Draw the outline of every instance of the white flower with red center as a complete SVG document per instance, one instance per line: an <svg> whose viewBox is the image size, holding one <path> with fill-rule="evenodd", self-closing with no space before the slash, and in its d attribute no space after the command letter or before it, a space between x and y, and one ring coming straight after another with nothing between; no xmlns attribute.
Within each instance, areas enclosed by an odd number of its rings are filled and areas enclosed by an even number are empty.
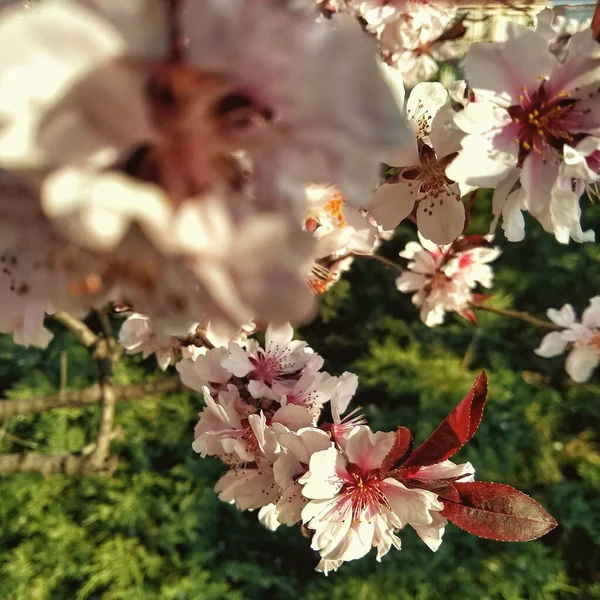
<svg viewBox="0 0 600 600"><path fill-rule="evenodd" d="M457 240L450 246L437 246L420 236L420 243L410 241L399 256L409 260L407 270L395 280L397 289L403 293L416 292L412 298L413 303L421 309L420 314L422 322L430 327L442 324L447 312L456 312L470 319L469 306L473 299L473 289L479 284L486 288L492 287L494 273L488 263L496 259L500 253L499 248L490 248L480 245L486 241L478 238L472 244L469 236Z"/></svg>
<svg viewBox="0 0 600 600"><path fill-rule="evenodd" d="M314 355L307 347L305 342L293 339L293 327L288 323L279 327L272 325L268 326L265 337L265 349L261 348L256 342L248 344L247 350L234 343L230 343L228 347L228 355L222 360L222 366L237 377L247 377L252 380L271 386L276 382L290 375L300 372Z"/></svg>
<svg viewBox="0 0 600 600"><path fill-rule="evenodd" d="M302 519L305 525L314 532L311 547L319 552L323 561L347 561L361 558L376 546L378 561L393 547L400 548L400 539L394 534L406 525L415 527L430 526L434 523L434 515L443 509L443 505L434 493L420 489L410 489L395 479L379 475L382 462L393 446L395 437L394 433L372 432L366 425L355 428L346 436L344 452L334 447L313 454L310 458L309 471L298 480L303 485L302 494L311 501L302 510ZM328 562L321 567L332 567L332 562Z"/></svg>
<svg viewBox="0 0 600 600"><path fill-rule="evenodd" d="M512 24L506 41L494 43L473 43L464 61L467 82L481 99L471 103L456 116L456 123L467 135L463 138L461 151L445 172L451 179L470 185L485 187L506 186L504 193L496 199L494 213L519 223L520 217L512 214L525 208L546 228L564 242L564 231L578 242L592 239L592 231L585 234L581 231L578 199L565 199L561 171L564 160L564 147L600 131L600 45L594 41L589 30L574 35L568 43L568 56L562 64L549 50L547 39L540 34ZM523 227L517 226L506 229L509 239L518 239ZM510 193L520 185L522 193L518 203ZM513 202L508 208L505 204L510 195Z"/></svg>
<svg viewBox="0 0 600 600"><path fill-rule="evenodd" d="M280 402L283 406L292 404L303 407L312 415L315 424L316 424L322 410L324 404L330 400L334 388L338 380L338 378L332 376L328 373L305 368L299 378L291 381L279 380L272 387L272 393L279 398Z"/></svg>
<svg viewBox="0 0 600 600"><path fill-rule="evenodd" d="M386 230L393 229L414 211L419 232L426 238L438 244L449 244L462 233L465 221L465 210L461 198L461 191L458 184L450 181L446 175L446 167L455 156L460 146L461 135L452 125L454 111L450 108L448 92L438 83L421 83L412 90L406 105L407 115L414 131L414 142L411 151L393 154L384 160L398 170L397 174L375 192L370 210L371 216Z"/></svg>
<svg viewBox="0 0 600 600"><path fill-rule="evenodd" d="M568 350L565 366L567 372L571 379L578 383L588 381L594 370L600 362L600 296L596 296L590 299L589 305L582 314L581 322L578 322L573 307L568 304L559 310L549 309L547 314L549 319L564 330L551 332L544 337L540 345L535 351L537 355L547 358L558 356Z"/></svg>

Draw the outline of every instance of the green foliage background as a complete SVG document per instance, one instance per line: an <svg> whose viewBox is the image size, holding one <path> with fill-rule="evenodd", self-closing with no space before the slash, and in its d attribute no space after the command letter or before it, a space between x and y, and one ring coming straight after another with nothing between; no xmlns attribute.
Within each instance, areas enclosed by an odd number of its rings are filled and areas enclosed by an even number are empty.
<svg viewBox="0 0 600 600"><path fill-rule="evenodd" d="M525 324L482 312L478 328L454 316L436 330L423 327L409 298L394 290L394 273L375 261L359 258L350 274L323 298L320 318L301 332L328 361L327 368L334 374L353 369L362 380L358 398L374 428L390 430L401 424L411 428L419 441L425 438L469 388L478 370L487 368L490 378L490 398L479 433L457 458L474 463L479 479L509 483L536 497L555 517L561 525L544 539L526 544L507 544L478 540L449 525L442 548L434 555L408 530L402 532L403 551L390 553L378 564L372 556L347 564L329 578L314 572L317 558L297 529L263 530L252 513L242 513L218 501L211 489L223 469L217 460L201 459L190 450L192 430L202 403L198 395L184 393L119 405L117 419L124 435L112 445L121 462L113 478L16 475L0 477L0 600L194 600L288 598L324 600L445 600L600 599L600 563L595 541L600 540L600 457L596 444L600 413L598 373L587 385L573 385L564 374L563 359L544 360L532 354L543 333ZM505 252L496 263L495 307L514 307L543 317L545 310L571 301L579 312L600 289L600 251L597 244L561 246L530 221L525 242L511 245L498 238ZM94 366L70 334L56 328L57 336L46 352L16 347L7 335L0 338L0 383L7 398L27 397L57 390L62 352L67 354L69 388L86 386L94 380ZM55 410L46 414L14 418L2 425L0 452L24 452L23 441L40 452L78 451L94 439L100 411L95 408ZM118 370L118 384L141 381L157 376L154 363L129 356ZM413 227L403 226L381 252L392 259L415 234ZM586 225L600 232L600 208L586 207ZM486 231L485 218L474 218L472 231ZM482 215L489 210L489 198L478 201Z"/></svg>

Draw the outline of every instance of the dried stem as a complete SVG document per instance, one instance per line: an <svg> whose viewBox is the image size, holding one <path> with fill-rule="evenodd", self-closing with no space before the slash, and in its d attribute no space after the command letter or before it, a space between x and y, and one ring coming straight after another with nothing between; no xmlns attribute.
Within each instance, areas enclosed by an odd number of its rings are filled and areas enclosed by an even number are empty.
<svg viewBox="0 0 600 600"><path fill-rule="evenodd" d="M528 323L536 327L543 329L547 329L557 331L562 330L562 328L549 321L537 318L524 311L517 311L495 308L480 304L473 303L470 307L502 316L517 319Z"/></svg>
<svg viewBox="0 0 600 600"><path fill-rule="evenodd" d="M76 408L99 404L102 398L102 391L99 384L95 384L89 387L81 389L68 390L51 395L35 398L7 400L0 401L0 420L5 420L18 415L22 415L42 413L54 409L68 407ZM180 379L177 375L167 378L150 382L117 387L113 388L115 396L117 402L130 401L143 399L151 395L163 394L177 391L181 388Z"/></svg>

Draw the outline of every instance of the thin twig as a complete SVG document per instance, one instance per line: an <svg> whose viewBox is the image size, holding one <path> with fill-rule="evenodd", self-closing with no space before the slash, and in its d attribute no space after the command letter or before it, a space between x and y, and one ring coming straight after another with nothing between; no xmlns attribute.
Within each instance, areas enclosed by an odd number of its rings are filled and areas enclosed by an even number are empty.
<svg viewBox="0 0 600 600"><path fill-rule="evenodd" d="M405 269L393 261L382 256L374 253L375 254L354 254L355 257L369 258L378 262L388 267L393 269L397 272L401 274L405 272Z"/></svg>
<svg viewBox="0 0 600 600"><path fill-rule="evenodd" d="M57 311L52 315L54 319L62 324L71 331L85 348L91 348L97 343L98 337L84 322L63 311Z"/></svg>
<svg viewBox="0 0 600 600"><path fill-rule="evenodd" d="M549 321L537 318L524 311L516 311L504 309L500 309L485 305L473 303L472 308L481 310L502 316L517 319L528 323L539 328L557 331L562 330L562 328Z"/></svg>

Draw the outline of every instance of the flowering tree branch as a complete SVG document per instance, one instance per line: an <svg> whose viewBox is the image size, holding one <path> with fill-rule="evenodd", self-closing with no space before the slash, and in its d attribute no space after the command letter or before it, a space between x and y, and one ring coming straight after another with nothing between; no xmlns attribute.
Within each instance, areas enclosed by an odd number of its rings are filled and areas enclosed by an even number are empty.
<svg viewBox="0 0 600 600"><path fill-rule="evenodd" d="M86 388L70 390L41 397L0 401L0 420L5 420L18 415L37 414L58 408L71 407L82 407L100 403L102 396L101 386L97 383ZM176 375L163 379L149 382L116 387L114 389L115 398L117 402L142 399L148 396L174 392L180 389L180 380Z"/></svg>
<svg viewBox="0 0 600 600"><path fill-rule="evenodd" d="M556 331L560 331L562 328L549 321L537 318L524 311L516 311L496 308L478 303L471 303L472 308L481 310L495 314L520 320L528 323L536 327Z"/></svg>

